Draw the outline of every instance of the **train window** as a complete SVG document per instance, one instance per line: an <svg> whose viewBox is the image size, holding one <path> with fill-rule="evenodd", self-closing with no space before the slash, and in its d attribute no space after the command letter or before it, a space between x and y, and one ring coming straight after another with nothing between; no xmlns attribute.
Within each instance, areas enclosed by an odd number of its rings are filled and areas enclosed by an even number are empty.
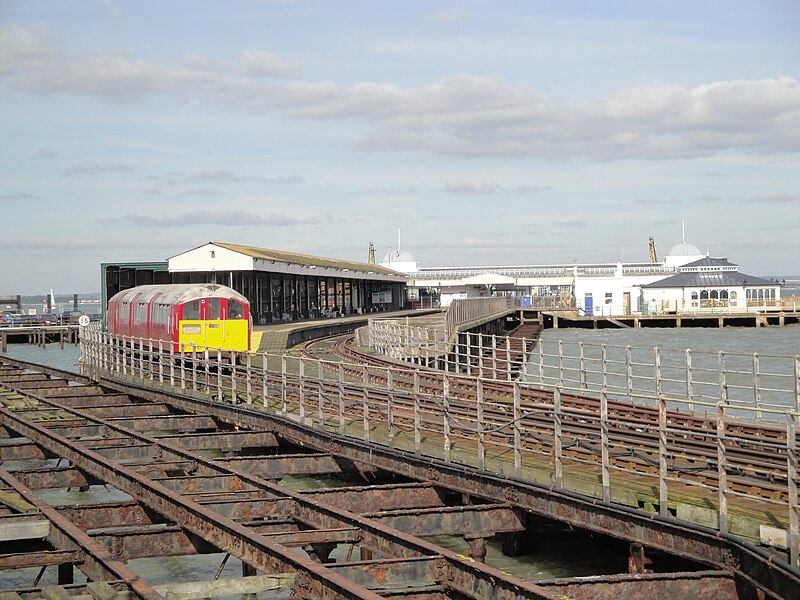
<svg viewBox="0 0 800 600"><path fill-rule="evenodd" d="M186 320L199 320L200 316L200 300L184 303L183 318Z"/></svg>
<svg viewBox="0 0 800 600"><path fill-rule="evenodd" d="M228 319L244 319L244 312L242 304L238 300L228 299Z"/></svg>
<svg viewBox="0 0 800 600"><path fill-rule="evenodd" d="M215 320L220 319L220 298L212 298L207 300L207 307L206 320Z"/></svg>

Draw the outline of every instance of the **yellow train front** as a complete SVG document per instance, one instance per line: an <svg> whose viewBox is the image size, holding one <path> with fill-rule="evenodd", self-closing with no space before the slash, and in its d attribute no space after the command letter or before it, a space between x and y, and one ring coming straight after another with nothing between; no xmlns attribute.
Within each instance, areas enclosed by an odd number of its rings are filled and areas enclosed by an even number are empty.
<svg viewBox="0 0 800 600"><path fill-rule="evenodd" d="M193 348L199 351L220 349L224 351L248 352L250 348L251 321L249 304L246 298L234 290L222 285L203 283L199 284L172 284L139 286L122 291L110 299L108 307L108 328L110 332L128 339L137 339L168 342L176 352L191 352Z"/></svg>

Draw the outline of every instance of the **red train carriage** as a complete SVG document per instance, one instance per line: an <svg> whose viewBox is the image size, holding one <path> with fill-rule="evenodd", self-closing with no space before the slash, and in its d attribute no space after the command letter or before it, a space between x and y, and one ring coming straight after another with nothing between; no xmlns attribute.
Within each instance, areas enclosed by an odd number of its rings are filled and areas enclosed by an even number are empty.
<svg viewBox="0 0 800 600"><path fill-rule="evenodd" d="M163 349L168 350L171 344L175 351L180 352L182 343L185 351L191 351L192 345L199 350L220 348L231 351L249 351L250 345L251 322L249 304L246 298L231 288L214 284L167 284L138 286L117 293L109 300L107 316L108 330L112 334L133 338L166 342Z"/></svg>

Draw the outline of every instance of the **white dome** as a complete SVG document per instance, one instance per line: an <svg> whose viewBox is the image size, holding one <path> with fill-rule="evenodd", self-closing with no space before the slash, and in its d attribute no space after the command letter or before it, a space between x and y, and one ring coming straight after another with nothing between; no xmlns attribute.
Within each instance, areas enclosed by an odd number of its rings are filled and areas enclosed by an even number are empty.
<svg viewBox="0 0 800 600"><path fill-rule="evenodd" d="M685 241L672 247L667 256L703 256L703 253L695 246Z"/></svg>
<svg viewBox="0 0 800 600"><path fill-rule="evenodd" d="M397 250L393 250L386 254L381 263L394 263L398 262L405 263L416 263L416 260L412 254L406 251Z"/></svg>

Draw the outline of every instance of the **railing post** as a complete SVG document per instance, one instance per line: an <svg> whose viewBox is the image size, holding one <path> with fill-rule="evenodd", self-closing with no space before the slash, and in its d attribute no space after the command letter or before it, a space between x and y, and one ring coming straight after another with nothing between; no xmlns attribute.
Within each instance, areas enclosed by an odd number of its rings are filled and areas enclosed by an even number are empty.
<svg viewBox="0 0 800 600"><path fill-rule="evenodd" d="M794 369L795 391L795 411L800 413L800 355L795 355L794 360Z"/></svg>
<svg viewBox="0 0 800 600"><path fill-rule="evenodd" d="M144 338L140 336L139 341L139 349L140 359L139 364L140 370L140 377L144 382L145 376L145 361L144 342Z"/></svg>
<svg viewBox="0 0 800 600"><path fill-rule="evenodd" d="M717 460L719 503L719 529L721 533L728 533L728 527L727 493L728 489L727 482L725 436L725 406L723 402L717 403L717 420L716 424L717 432Z"/></svg>
<svg viewBox="0 0 800 600"><path fill-rule="evenodd" d="M632 401L633 389L633 371L632 350L629 344L626 348L626 381L627 393L628 401Z"/></svg>
<svg viewBox="0 0 800 600"><path fill-rule="evenodd" d="M170 350L169 354L170 358L170 386L173 387L175 386L175 346L174 342L170 342Z"/></svg>
<svg viewBox="0 0 800 600"><path fill-rule="evenodd" d="M692 354L691 349L685 349L686 375L686 391L688 402L688 407L690 411L694 411L693 404L693 377Z"/></svg>
<svg viewBox="0 0 800 600"><path fill-rule="evenodd" d="M224 400L224 396L222 378L222 356L221 349L217 347L217 387L218 401L223 402Z"/></svg>
<svg viewBox="0 0 800 600"><path fill-rule="evenodd" d="M600 396L600 418L601 440L601 475L603 500L610 503L610 485L609 462L609 447L608 424L608 397L604 386Z"/></svg>
<svg viewBox="0 0 800 600"><path fill-rule="evenodd" d="M299 404L299 415L301 424L305 424L306 409L305 386L305 364L304 359L301 355L298 360L298 382Z"/></svg>
<svg viewBox="0 0 800 600"><path fill-rule="evenodd" d="M580 340L579 345L579 367L580 375L579 373L580 387L582 389L587 389L587 377L585 365L584 342Z"/></svg>
<svg viewBox="0 0 800 600"><path fill-rule="evenodd" d="M318 412L319 428L324 430L324 365L322 360L317 360L317 376Z"/></svg>
<svg viewBox="0 0 800 600"><path fill-rule="evenodd" d="M338 405L339 427L339 434L343 436L346 434L345 409L345 382L344 367L342 363L338 363Z"/></svg>
<svg viewBox="0 0 800 600"><path fill-rule="evenodd" d="M514 422L513 426L514 444L514 473L518 478L521 474L521 422L521 396L520 383L514 380L513 387L513 416Z"/></svg>
<svg viewBox="0 0 800 600"><path fill-rule="evenodd" d="M370 441L370 426L369 419L370 415L369 410L369 379L368 366L363 364L362 369L362 383L363 387L362 392L362 407L363 429L363 439L368 442Z"/></svg>
<svg viewBox="0 0 800 600"><path fill-rule="evenodd" d="M511 351L510 346L510 338L506 335L505 340L506 369L507 379L509 381L513 380L512 379ZM524 355L524 348L523 350L523 357Z"/></svg>
<svg viewBox="0 0 800 600"><path fill-rule="evenodd" d="M231 403L234 405L238 404L237 380L236 353L237 352L231 351L230 355L231 377Z"/></svg>
<svg viewBox="0 0 800 600"><path fill-rule="evenodd" d="M266 349L262 355L262 379L261 383L262 387L262 406L264 409L268 409L268 388L269 384L268 375L268 355Z"/></svg>
<svg viewBox="0 0 800 600"><path fill-rule="evenodd" d="M555 474L555 484L556 488L563 488L563 483L562 442L561 440L562 428L561 397L560 387L555 386L553 394L554 433L553 447Z"/></svg>
<svg viewBox="0 0 800 600"><path fill-rule="evenodd" d="M387 368L387 374L386 378L387 386L387 435L388 445L391 449L394 447L395 427L394 429L394 393L393 374L391 368Z"/></svg>
<svg viewBox="0 0 800 600"><path fill-rule="evenodd" d="M558 339L558 374L559 372L558 385L563 387L564 381L564 362L563 341Z"/></svg>
<svg viewBox="0 0 800 600"><path fill-rule="evenodd" d="M164 378L163 351L162 340L158 340L159 374L159 383L162 384L164 383Z"/></svg>
<svg viewBox="0 0 800 600"><path fill-rule="evenodd" d="M449 379L448 374L444 371L442 379L443 417L444 452L444 461L449 463L451 460L451 443L450 418L449 389Z"/></svg>
<svg viewBox="0 0 800 600"><path fill-rule="evenodd" d="M154 348L153 343L153 339L149 337L148 342L148 352L149 374L149 379L151 382L155 381L155 377L154 354L153 350Z"/></svg>
<svg viewBox="0 0 800 600"><path fill-rule="evenodd" d="M796 442L797 419L798 415L790 412L787 415L787 475L789 506L789 530L788 543L790 559L790 564L794 567L800 566L799 558L800 550L800 532L798 531L800 519L800 514L798 510L798 488L797 484L798 470L798 458Z"/></svg>
<svg viewBox="0 0 800 600"><path fill-rule="evenodd" d="M196 353L196 347L193 342L190 344L191 350L191 356L192 382L192 390L196 392L197 386L197 376Z"/></svg>
<svg viewBox="0 0 800 600"><path fill-rule="evenodd" d="M484 366L483 343L483 335L479 333L477 335L478 343L477 347L478 357L478 362L479 372L478 377L483 378L484 376Z"/></svg>
<svg viewBox="0 0 800 600"><path fill-rule="evenodd" d="M728 402L728 396L727 375L725 361L725 351L718 351L719 377L719 386L720 400L727 405Z"/></svg>
<svg viewBox="0 0 800 600"><path fill-rule="evenodd" d="M484 422L484 389L482 380L478 379L476 383L477 409L478 450L478 469L482 471L485 470L485 445Z"/></svg>
<svg viewBox="0 0 800 600"><path fill-rule="evenodd" d="M185 350L185 344L182 342L179 346L180 366L180 388L185 391L186 388L186 381Z"/></svg>
<svg viewBox="0 0 800 600"><path fill-rule="evenodd" d="M607 346L604 342L601 347L601 387L604 393L607 391L608 379L608 365L607 350Z"/></svg>
<svg viewBox="0 0 800 600"><path fill-rule="evenodd" d="M286 417L288 413L287 371L287 357L285 353L281 355L281 414Z"/></svg>
<svg viewBox="0 0 800 600"><path fill-rule="evenodd" d="M540 336L537 344L538 350L538 359L539 381L540 384L544 384L544 351L543 349L544 343Z"/></svg>
<svg viewBox="0 0 800 600"><path fill-rule="evenodd" d="M206 395L211 395L210 386L211 386L210 379L210 358L209 349L207 345L204 349L203 357L204 363L205 387L205 391Z"/></svg>
<svg viewBox="0 0 800 600"><path fill-rule="evenodd" d="M493 379L498 379L497 366L497 339L495 334L492 334L491 339L492 361L492 365Z"/></svg>
<svg viewBox="0 0 800 600"><path fill-rule="evenodd" d="M760 378L760 369L758 353L753 353L753 382L754 404L757 419L761 419L761 401Z"/></svg>
<svg viewBox="0 0 800 600"><path fill-rule="evenodd" d="M668 508L668 461L667 430L667 410L666 401L663 395L659 391L657 395L658 401L659 421L658 425L659 443L659 513L661 517L666 517L669 515ZM657 353L656 358L660 357Z"/></svg>
<svg viewBox="0 0 800 600"><path fill-rule="evenodd" d="M421 430L420 401L420 378L419 371L414 370L413 375L413 399L414 405L413 409L414 417L414 446L415 454L419 455L421 450Z"/></svg>

